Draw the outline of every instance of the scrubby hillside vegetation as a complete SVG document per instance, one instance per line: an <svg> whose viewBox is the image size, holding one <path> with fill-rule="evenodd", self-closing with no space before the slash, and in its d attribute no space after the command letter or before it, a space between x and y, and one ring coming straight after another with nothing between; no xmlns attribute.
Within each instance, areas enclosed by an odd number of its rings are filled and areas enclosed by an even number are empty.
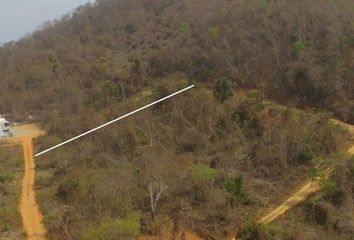
<svg viewBox="0 0 354 240"><path fill-rule="evenodd" d="M14 239L14 240L23 238L23 234L21 230L21 218L20 214L17 210L18 206L20 191L20 180L22 172L22 168L21 149L17 147L12 147L5 149L0 145L0 220L0 239Z"/></svg>
<svg viewBox="0 0 354 240"><path fill-rule="evenodd" d="M183 73L190 80L206 83L220 77L230 78L237 87L260 87L266 96L289 99L297 103L329 108L344 119L353 122L353 73L354 21L352 0L334 1L319 0L303 1L223 0L193 1L159 0L148 1L142 0L99 0L96 4L83 6L74 13L64 17L59 21L45 24L41 30L15 43L9 43L0 49L1 99L2 109L12 113L19 117L37 110L52 109L72 113L80 112L80 107L95 107L100 108L122 100L155 80L177 72ZM16 92L17 98L10 97Z"/></svg>
<svg viewBox="0 0 354 240"><path fill-rule="evenodd" d="M47 217L46 221L53 239L61 239L63 230L67 230L74 239L132 239L142 232L159 236L163 239L169 239L184 229L192 229L208 239L221 239L246 225L257 217L257 212L283 198L289 186L297 184L307 178L309 170L318 157L329 154L336 149L334 127L327 123L328 117L320 115L312 117L265 106L257 98L234 96L221 104L205 89L199 89L185 97L181 97L150 111L145 112L86 139L51 153L41 159L38 166L43 176L39 175L38 184L40 188L39 198ZM62 140L58 137L50 136L41 139L37 144L48 147Z"/></svg>
<svg viewBox="0 0 354 240"><path fill-rule="evenodd" d="M38 198L44 214L49 239L133 239L144 233L164 239L172 239L185 229L196 231L205 239L222 239L244 229L253 233L261 230L254 226L248 227L256 218L259 211L277 203L284 198L291 188L304 180L322 157L329 155L338 149L339 130L327 121L331 113L315 113L305 114L264 102L263 98L270 98L285 104L326 109L345 121L354 122L354 50L354 3L347 1L301 0L297 1L177 0L98 0L95 4L83 6L59 21L45 24L42 29L16 42L9 43L0 48L0 110L16 120L36 120L48 131L48 135L37 140L37 150L44 149L138 107L194 83L197 87L187 93L79 141L56 150L38 159ZM277 234L290 237L291 233L271 231L267 235L270 239Z"/></svg>

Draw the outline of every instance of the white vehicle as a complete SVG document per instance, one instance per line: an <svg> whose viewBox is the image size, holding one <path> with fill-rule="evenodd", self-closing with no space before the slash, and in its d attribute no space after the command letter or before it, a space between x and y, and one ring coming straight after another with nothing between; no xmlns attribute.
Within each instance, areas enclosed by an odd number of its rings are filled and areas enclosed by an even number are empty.
<svg viewBox="0 0 354 240"><path fill-rule="evenodd" d="M10 129L11 125L9 121L7 121L4 117L0 115L0 138L3 138L12 136L12 135L10 131Z"/></svg>

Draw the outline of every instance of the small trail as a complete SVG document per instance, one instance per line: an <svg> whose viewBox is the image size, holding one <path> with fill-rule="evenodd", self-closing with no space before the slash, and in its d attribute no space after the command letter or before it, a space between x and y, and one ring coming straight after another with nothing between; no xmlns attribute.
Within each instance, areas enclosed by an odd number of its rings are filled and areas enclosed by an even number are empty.
<svg viewBox="0 0 354 240"><path fill-rule="evenodd" d="M320 185L318 181L314 180L313 181L311 180L305 184L297 191L291 196L277 207L264 216L260 218L259 222L264 223L270 223L277 219L277 218L281 216L293 207L309 198L312 194L316 192L320 189ZM347 124L334 119L332 119L331 122L340 126L346 129L354 136L354 125ZM354 155L354 145L347 150L347 153L352 154ZM329 168L326 175L328 176L331 170Z"/></svg>
<svg viewBox="0 0 354 240"><path fill-rule="evenodd" d="M36 202L34 186L35 180L35 163L33 155L33 144L32 139L39 136L45 133L34 125L27 125L16 126L11 130L14 136L6 140L7 145L22 144L24 159L25 166L24 167L24 175L22 181L22 188L20 202L19 206L19 210L22 216L23 228L27 235L27 240L46 240L46 231L42 223L43 217L39 210L38 206Z"/></svg>
<svg viewBox="0 0 354 240"><path fill-rule="evenodd" d="M46 235L45 229L42 223L43 218L36 203L35 196L34 188L35 176L35 165L33 155L33 146L31 138L24 138L22 142L25 162L25 171L22 183L22 191L20 203L20 211L22 216L23 224L25 230L27 234L27 240L44 240Z"/></svg>
<svg viewBox="0 0 354 240"><path fill-rule="evenodd" d="M319 190L320 188L319 184L320 183L311 181L311 182L306 183L303 187L290 197L284 202L280 204L281 205L277 207L269 213L261 218L258 222L265 223L269 223L273 221L282 215L290 209L301 202L307 199L313 193Z"/></svg>

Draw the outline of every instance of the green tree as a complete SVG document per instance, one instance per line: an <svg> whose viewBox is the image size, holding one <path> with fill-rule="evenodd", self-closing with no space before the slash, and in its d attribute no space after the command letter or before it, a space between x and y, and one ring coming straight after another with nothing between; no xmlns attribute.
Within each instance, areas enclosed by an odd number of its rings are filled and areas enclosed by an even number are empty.
<svg viewBox="0 0 354 240"><path fill-rule="evenodd" d="M293 51L297 54L301 52L301 51L305 49L306 46L305 46L304 42L300 41L296 41L293 45Z"/></svg>
<svg viewBox="0 0 354 240"><path fill-rule="evenodd" d="M218 27L214 26L209 28L208 27L208 32L210 36L214 39L218 38L220 34L220 29Z"/></svg>
<svg viewBox="0 0 354 240"><path fill-rule="evenodd" d="M326 179L327 180L322 180L320 183L321 190L324 192L325 198L332 200L335 198L337 193L338 193L338 189L337 185L335 181Z"/></svg>
<svg viewBox="0 0 354 240"><path fill-rule="evenodd" d="M180 32L184 33L188 33L190 30L189 25L185 24L184 24L179 28Z"/></svg>
<svg viewBox="0 0 354 240"><path fill-rule="evenodd" d="M243 187L244 178L243 174L240 174L235 177L231 179L224 182L224 188L231 194L233 199L235 199L240 202L245 203L248 201L247 197Z"/></svg>
<svg viewBox="0 0 354 240"><path fill-rule="evenodd" d="M251 222L241 234L241 236L239 236L239 239L246 240L273 240L278 239L277 237L277 233L278 231L272 226L268 224L252 223Z"/></svg>
<svg viewBox="0 0 354 240"><path fill-rule="evenodd" d="M217 171L215 169L211 168L208 165L200 164L193 167L193 175L194 179L198 181L205 182L212 180L215 176Z"/></svg>
<svg viewBox="0 0 354 240"><path fill-rule="evenodd" d="M104 81L101 87L103 103L104 106L109 105L117 102L121 100L122 100L122 92L121 87L116 83L111 81L111 80L108 80Z"/></svg>
<svg viewBox="0 0 354 240"><path fill-rule="evenodd" d="M111 219L101 224L90 231L88 235L88 240L114 240L118 239L123 240L135 240L139 236L141 229L140 223L141 215L139 212L134 212L129 216L124 218L116 219Z"/></svg>
<svg viewBox="0 0 354 240"><path fill-rule="evenodd" d="M249 114L247 110L248 106L248 104L244 102L237 106L236 108L231 114L231 120L238 124L241 127L243 127L246 120L247 121L249 117Z"/></svg>
<svg viewBox="0 0 354 240"><path fill-rule="evenodd" d="M227 78L221 78L217 80L214 86L214 96L221 102L223 102L228 98L232 96L233 96L232 84L230 80Z"/></svg>

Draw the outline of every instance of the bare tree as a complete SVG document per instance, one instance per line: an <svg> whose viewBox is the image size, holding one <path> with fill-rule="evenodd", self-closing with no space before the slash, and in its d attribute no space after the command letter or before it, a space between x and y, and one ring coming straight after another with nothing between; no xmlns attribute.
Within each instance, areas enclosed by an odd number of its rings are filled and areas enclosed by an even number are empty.
<svg viewBox="0 0 354 240"><path fill-rule="evenodd" d="M71 211L69 207L65 207L63 211L62 215L57 217L57 220L62 227L65 232L66 235L69 240L73 240L73 239L69 231L70 221L72 221L72 217L69 215L71 215Z"/></svg>
<svg viewBox="0 0 354 240"><path fill-rule="evenodd" d="M150 198L151 206L151 216L152 220L154 220L157 204L163 197L167 196L167 189L168 189L166 185L163 181L159 180L160 181L156 181L150 182L148 187L149 189Z"/></svg>

